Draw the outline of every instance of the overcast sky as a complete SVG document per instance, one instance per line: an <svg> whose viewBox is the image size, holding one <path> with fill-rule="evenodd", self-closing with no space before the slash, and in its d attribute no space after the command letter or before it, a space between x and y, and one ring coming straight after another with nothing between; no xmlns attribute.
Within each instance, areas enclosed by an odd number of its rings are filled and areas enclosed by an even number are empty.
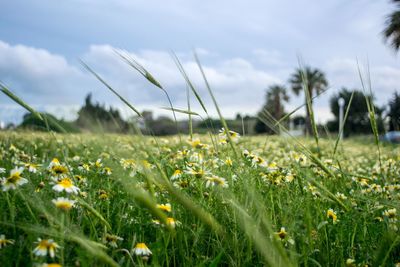
<svg viewBox="0 0 400 267"><path fill-rule="evenodd" d="M11 90L39 110L53 112L56 116L72 119L83 102L86 94L92 92L96 101L121 108L124 116L133 115L127 108L80 65L79 58L83 60L99 73L119 92L140 110L152 109L159 114L163 112L159 108L168 105L162 92L145 81L139 74L129 67L113 52L116 47L125 50L152 73L168 91L176 108L186 108L185 84L169 53L175 51L211 111L211 102L202 82L201 76L193 60L193 49L197 51L224 115L231 117L237 113L254 114L263 106L266 87L276 83L288 85L288 79L298 65L298 55L308 65L319 68L326 74L331 89L315 101L317 120L323 122L331 118L328 102L330 97L342 87L360 88L356 59L363 65L369 62L373 90L379 105L384 105L400 84L400 73L398 57L383 41L381 33L386 17L394 8L390 1L362 0L303 0L291 1L287 0L241 1L230 0L200 1L104 0L73 0L65 1L43 0L0 1L0 81L8 85ZM5 96L0 94L0 122L20 122L23 111ZM303 96L296 97L292 94L286 110L293 109L302 102ZM202 111L195 105L196 111Z"/></svg>

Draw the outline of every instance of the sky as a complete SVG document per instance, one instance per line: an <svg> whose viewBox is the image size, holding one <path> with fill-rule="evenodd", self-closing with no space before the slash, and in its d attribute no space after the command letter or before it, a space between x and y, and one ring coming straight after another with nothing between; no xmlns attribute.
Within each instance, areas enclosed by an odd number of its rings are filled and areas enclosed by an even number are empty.
<svg viewBox="0 0 400 267"><path fill-rule="evenodd" d="M302 104L304 97L294 95L290 90L289 77L299 65L299 57L304 64L324 71L329 83L329 90L315 100L316 120L321 123L333 118L329 106L329 98L343 87L352 89L361 87L357 64L364 70L369 66L373 92L378 105L385 106L391 96L400 86L400 72L398 56L383 40L381 33L387 16L396 7L389 1L363 0L306 0L288 1L255 0L241 1L235 0L193 1L173 0L168 1L142 0L73 0L65 1L43 0L0 1L0 81L37 110L50 112L60 118L74 119L87 94L91 91L94 100L108 106L118 107L125 118L134 115L123 103L81 66L81 59L98 73L117 91L139 110L153 110L156 115L170 114L161 108L169 105L165 95L119 58L114 49L122 49L152 73L168 92L176 108L186 109L186 84L171 56L172 51L177 55L190 78L204 100L211 114L217 116L193 57L193 51L197 52L224 116L233 118L237 113L255 115L264 105L266 88L275 84L287 86L291 101L285 105L287 112ZM26 112L4 95L0 95L0 121L18 123ZM192 94L191 100L193 110L201 113L201 109Z"/></svg>

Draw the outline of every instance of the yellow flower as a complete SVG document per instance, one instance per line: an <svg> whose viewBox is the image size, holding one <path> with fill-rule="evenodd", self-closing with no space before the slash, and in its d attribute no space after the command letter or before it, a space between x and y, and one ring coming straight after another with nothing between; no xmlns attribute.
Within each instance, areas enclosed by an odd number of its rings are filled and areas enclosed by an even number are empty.
<svg viewBox="0 0 400 267"><path fill-rule="evenodd" d="M3 191L7 191L11 189L14 190L19 186L20 186L27 183L29 181L28 180L22 177L21 174L24 169L21 167L19 168L14 168L14 169L10 171L10 176L7 178L3 178L1 179L2 183Z"/></svg>
<svg viewBox="0 0 400 267"><path fill-rule="evenodd" d="M337 216L333 209L328 209L327 214L327 218L331 218L334 224L337 222Z"/></svg>
<svg viewBox="0 0 400 267"><path fill-rule="evenodd" d="M175 228L177 224L178 225L180 224L180 222L175 220L174 218L170 217L169 216L166 220L166 224L170 226L171 228Z"/></svg>
<svg viewBox="0 0 400 267"><path fill-rule="evenodd" d="M134 249L133 248L133 253L137 256L139 256L146 260L150 257L152 253L145 243L137 243Z"/></svg>
<svg viewBox="0 0 400 267"><path fill-rule="evenodd" d="M66 177L57 182L57 184L53 186L53 190L57 191L58 192L66 191L68 193L72 193L77 194L80 190L78 187L74 186L72 181L70 178Z"/></svg>
<svg viewBox="0 0 400 267"><path fill-rule="evenodd" d="M68 170L65 166L59 165L55 165L51 167L51 171L56 175L63 175L67 173L68 171Z"/></svg>
<svg viewBox="0 0 400 267"><path fill-rule="evenodd" d="M164 204L157 204L157 208L158 208L162 210L167 212L171 212L171 205L168 203Z"/></svg>
<svg viewBox="0 0 400 267"><path fill-rule="evenodd" d="M284 239L287 235L287 233L285 229L285 227L281 227L280 231L276 233L277 235L280 239Z"/></svg>
<svg viewBox="0 0 400 267"><path fill-rule="evenodd" d="M74 205L75 203L76 202L67 198L62 197L58 197L60 198L54 199L52 201L56 207L62 210L67 211L71 209Z"/></svg>
<svg viewBox="0 0 400 267"><path fill-rule="evenodd" d="M228 157L225 161L226 165L231 166L233 165L233 163L231 159L231 158Z"/></svg>
<svg viewBox="0 0 400 267"><path fill-rule="evenodd" d="M112 247L116 248L118 247L117 243L118 241L122 241L124 239L118 236L114 235L112 235L107 233L104 237L103 242L111 246Z"/></svg>
<svg viewBox="0 0 400 267"><path fill-rule="evenodd" d="M56 249L59 248L59 245L51 239L46 239L42 240L41 238L38 238L37 246L36 247L33 251L33 253L37 256L47 256L47 253L49 253L50 257L54 258Z"/></svg>
<svg viewBox="0 0 400 267"><path fill-rule="evenodd" d="M8 239L7 240L4 234L1 234L0 237L0 249L8 245L9 244L14 244L14 240Z"/></svg>
<svg viewBox="0 0 400 267"><path fill-rule="evenodd" d="M104 167L102 171L102 173L103 173L107 175L111 175L112 173L112 172L111 168L107 167Z"/></svg>
<svg viewBox="0 0 400 267"><path fill-rule="evenodd" d="M170 179L173 180L180 178L182 174L182 171L178 169L177 170L176 169Z"/></svg>
<svg viewBox="0 0 400 267"><path fill-rule="evenodd" d="M397 208L392 208L394 209L389 209L384 211L383 214L385 216L389 218L390 219L391 219L395 218L397 210L395 209Z"/></svg>
<svg viewBox="0 0 400 267"><path fill-rule="evenodd" d="M215 186L220 186L224 188L228 187L228 183L227 183L225 178L219 177L214 175L206 178L207 182L206 183L206 187Z"/></svg>
<svg viewBox="0 0 400 267"><path fill-rule="evenodd" d="M43 264L39 266L43 267L62 267L62 265L57 263L43 263Z"/></svg>

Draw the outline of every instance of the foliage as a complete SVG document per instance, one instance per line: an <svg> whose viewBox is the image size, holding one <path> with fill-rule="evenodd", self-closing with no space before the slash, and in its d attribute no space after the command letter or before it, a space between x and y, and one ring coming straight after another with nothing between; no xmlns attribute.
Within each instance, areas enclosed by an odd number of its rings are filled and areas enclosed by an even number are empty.
<svg viewBox="0 0 400 267"><path fill-rule="evenodd" d="M399 147L383 146L381 167L375 149L366 139L345 140L334 162L331 153L332 143L321 140L321 160L316 162L289 140L277 137L257 137L233 139L242 156L236 159L222 135L212 137L220 141L217 150L207 135L183 144L176 136L167 138L111 135L62 135L29 133L21 134L0 133L0 166L5 169L0 195L1 223L1 240L0 255L3 266L31 266L46 263L59 263L65 266L309 266L343 266L352 261L358 266L392 266L397 262L400 249L398 234L399 220L398 216L400 172ZM55 256L37 254L38 238L56 243ZM23 168L18 179L26 179L17 188L4 190L8 183L16 182L18 176L9 171L19 167ZM62 196L74 202L73 206L56 206L56 200ZM58 190L73 185L77 194ZM299 139L307 147L312 146L309 139ZM148 248L153 253L144 255L139 248ZM72 184L61 182L67 177Z"/></svg>
<svg viewBox="0 0 400 267"><path fill-rule="evenodd" d="M78 117L76 121L77 126L84 129L89 130L93 132L127 132L132 128L127 122L123 120L118 110L111 107L107 110L103 105L102 107L99 103L93 104L92 101L92 95L88 94L85 99L85 104L78 112Z"/></svg>
<svg viewBox="0 0 400 267"><path fill-rule="evenodd" d="M305 91L309 93L310 101L311 107L313 103L313 99L314 95L318 94L327 88L328 82L325 75L322 71L318 69L314 69L308 66L302 68L298 68L292 75L289 81L291 85L292 91L297 95ZM307 134L312 134L312 127L311 120L308 107L306 110L306 125L305 129ZM307 98L305 94L305 102L308 106Z"/></svg>
<svg viewBox="0 0 400 267"><path fill-rule="evenodd" d="M396 4L396 10L391 13L387 18L383 32L383 35L387 43L388 41L395 51L398 51L400 47L400 1L398 0L392 0L392 2Z"/></svg>
<svg viewBox="0 0 400 267"><path fill-rule="evenodd" d="M32 113L27 113L23 116L23 120L19 127L20 128L39 131L46 131L50 130L56 132L62 132L67 131L65 132L75 133L80 131L73 123L67 122L63 120L59 120L52 115L48 113L40 113L43 119L47 120L48 128L45 121L40 119Z"/></svg>
<svg viewBox="0 0 400 267"><path fill-rule="evenodd" d="M352 102L348 112L348 116L345 122L344 127L344 135L348 136L352 134L371 134L372 132L368 110L366 102L366 98L373 98L373 96L365 96L363 92L358 90L351 91L343 87L339 93L332 96L330 100L330 108L332 113L335 117L334 121L329 121L327 125L329 130L333 132L337 132L339 128L339 110L338 99L343 98L345 102L344 107L344 112L347 110L350 99L353 92L354 91L354 94ZM377 121L378 131L384 131L383 123L382 114L382 109L375 106L375 110L377 113Z"/></svg>
<svg viewBox="0 0 400 267"><path fill-rule="evenodd" d="M285 115L283 103L289 101L289 97L284 86L280 85L272 85L267 89L266 94L266 102L263 107L259 114L260 117L260 113L267 112L272 115L275 120L279 120ZM274 132L266 125L258 118L255 127L255 133L266 133L273 134Z"/></svg>
<svg viewBox="0 0 400 267"><path fill-rule="evenodd" d="M388 114L387 114L389 118L389 131L399 131L400 129L400 94L397 92L396 91L393 95L392 99L389 102L389 107Z"/></svg>

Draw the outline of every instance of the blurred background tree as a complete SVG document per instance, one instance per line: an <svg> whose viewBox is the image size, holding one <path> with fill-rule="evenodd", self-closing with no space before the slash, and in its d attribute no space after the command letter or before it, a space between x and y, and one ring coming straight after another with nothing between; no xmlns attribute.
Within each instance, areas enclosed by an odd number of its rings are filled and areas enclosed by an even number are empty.
<svg viewBox="0 0 400 267"><path fill-rule="evenodd" d="M352 91L342 87L341 91L331 97L330 102L330 108L332 113L336 118L332 121L328 121L327 126L328 130L332 132L338 132L339 126L339 110L338 99L343 98L345 102L344 107L344 113L348 106L352 93L354 92L353 100L349 109L347 120L345 121L344 128L344 135L348 136L352 134L371 134L372 132L366 100L366 98L372 98L374 97L369 95L365 96L363 92L359 90L352 90ZM380 132L384 131L384 126L382 116L383 109L379 108L374 105L376 113L377 125Z"/></svg>
<svg viewBox="0 0 400 267"><path fill-rule="evenodd" d="M400 94L397 92L396 91L393 95L392 99L389 102L389 108L387 116L389 117L389 131L399 131L400 129Z"/></svg>
<svg viewBox="0 0 400 267"><path fill-rule="evenodd" d="M266 92L266 102L263 107L261 111L259 112L258 117L262 117L263 115L263 111L266 111L271 114L274 119L277 120L281 119L285 114L283 103L289 101L289 97L287 93L286 88L282 85L278 85L276 84L269 87ZM272 134L275 132L266 125L258 118L255 127L255 133L267 133Z"/></svg>
<svg viewBox="0 0 400 267"><path fill-rule="evenodd" d="M328 82L323 72L316 68L314 69L308 66L304 68L298 68L292 75L289 81L292 91L298 96L300 92L304 91L303 86L305 86L310 96L311 107L313 103L313 96L320 93L327 88ZM305 134L312 134L312 129L311 120L308 108L306 108L306 113ZM305 103L307 103L305 95Z"/></svg>

